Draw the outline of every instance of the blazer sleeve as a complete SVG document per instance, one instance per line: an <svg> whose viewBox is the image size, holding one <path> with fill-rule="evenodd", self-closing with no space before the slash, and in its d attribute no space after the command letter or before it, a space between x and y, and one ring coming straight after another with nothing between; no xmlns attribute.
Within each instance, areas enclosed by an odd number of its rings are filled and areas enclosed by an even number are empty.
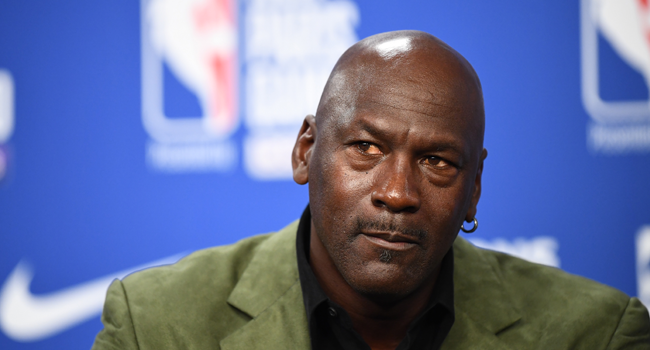
<svg viewBox="0 0 650 350"><path fill-rule="evenodd" d="M637 298L631 298L620 319L617 327L613 335L607 348L609 350L619 349L650 350L650 321L648 311Z"/></svg>
<svg viewBox="0 0 650 350"><path fill-rule="evenodd" d="M108 289L103 311L101 318L104 328L96 337L92 350L135 350L139 349L131 316L129 305L123 285L120 280L114 280Z"/></svg>

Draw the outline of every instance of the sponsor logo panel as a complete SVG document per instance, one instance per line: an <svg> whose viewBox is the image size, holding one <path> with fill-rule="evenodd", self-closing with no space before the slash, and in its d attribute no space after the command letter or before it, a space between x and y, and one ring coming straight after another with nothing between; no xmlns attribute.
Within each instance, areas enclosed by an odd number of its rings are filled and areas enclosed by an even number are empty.
<svg viewBox="0 0 650 350"><path fill-rule="evenodd" d="M290 152L303 117L315 112L325 82L338 57L358 39L355 29L359 22L359 12L355 3L350 1L303 0L248 0L239 4L234 0L142 0L142 121L150 139L146 147L146 160L153 170L171 172L222 172L231 170L236 166L241 154L243 168L249 177L259 180L282 180L291 178ZM199 101L201 115L172 116L165 114L166 107L176 103L174 95L165 93L166 68L171 78ZM238 112L240 75L243 86L243 112ZM238 9L241 9L242 33L238 32ZM244 120L245 132L237 133L241 126L240 117Z"/></svg>

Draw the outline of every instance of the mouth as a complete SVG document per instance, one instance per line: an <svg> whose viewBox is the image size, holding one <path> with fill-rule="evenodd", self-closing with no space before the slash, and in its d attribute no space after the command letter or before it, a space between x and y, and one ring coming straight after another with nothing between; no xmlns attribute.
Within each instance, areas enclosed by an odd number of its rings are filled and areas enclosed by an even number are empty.
<svg viewBox="0 0 650 350"><path fill-rule="evenodd" d="M419 244L417 240L411 237L406 236L400 233L392 232L365 232L365 231L361 233L364 238L383 249L398 251L404 251L412 248Z"/></svg>

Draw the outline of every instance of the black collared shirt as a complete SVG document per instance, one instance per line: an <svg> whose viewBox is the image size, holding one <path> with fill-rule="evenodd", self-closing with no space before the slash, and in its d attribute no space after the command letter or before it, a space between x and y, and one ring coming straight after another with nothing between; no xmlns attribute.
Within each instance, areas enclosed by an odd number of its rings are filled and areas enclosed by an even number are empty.
<svg viewBox="0 0 650 350"><path fill-rule="evenodd" d="M318 283L309 263L309 256L311 217L309 206L307 206L300 220L297 235L297 257L300 281L303 294L303 299L308 319L312 350L335 349L355 350L357 349L370 350L369 346L353 328L351 318L344 309L329 299ZM453 285L453 250L450 249L443 259L439 275L428 305L413 322L409 328L406 336L395 350L438 349L448 334L454 322Z"/></svg>

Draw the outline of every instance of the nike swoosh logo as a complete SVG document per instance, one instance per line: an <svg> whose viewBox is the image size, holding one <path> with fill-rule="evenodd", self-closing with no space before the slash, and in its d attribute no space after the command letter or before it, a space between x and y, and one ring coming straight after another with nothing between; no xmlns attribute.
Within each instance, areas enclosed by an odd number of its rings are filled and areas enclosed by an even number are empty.
<svg viewBox="0 0 650 350"><path fill-rule="evenodd" d="M117 278L122 278L131 273L149 267L173 263L179 260L185 254L181 254L156 261L99 278L54 292L40 295L33 295L29 289L34 273L30 266L22 260L13 270L0 291L0 329L11 339L22 342L31 342L41 340L55 335L101 314L107 289L111 282Z"/></svg>

